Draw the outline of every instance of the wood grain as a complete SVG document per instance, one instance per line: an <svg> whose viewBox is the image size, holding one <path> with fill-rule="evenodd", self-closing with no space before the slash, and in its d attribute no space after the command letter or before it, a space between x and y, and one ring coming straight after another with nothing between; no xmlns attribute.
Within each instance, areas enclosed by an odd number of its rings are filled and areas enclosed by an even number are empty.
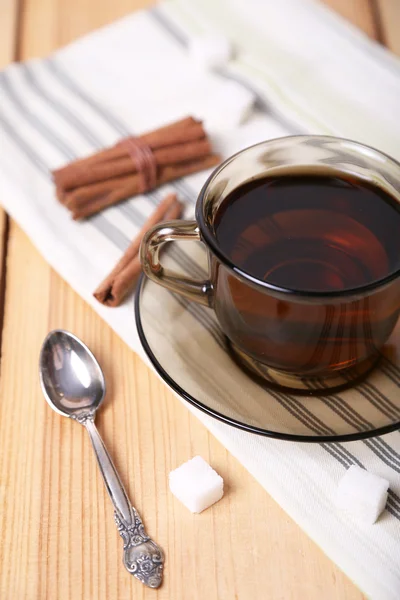
<svg viewBox="0 0 400 600"><path fill-rule="evenodd" d="M187 600L266 600L361 600L364 596L295 524L231 455L227 452L108 327L96 314L51 270L18 227L12 223L10 233L0 387L0 599L5 600L77 600L152 599ZM105 491L84 428L53 413L43 399L38 383L37 363L40 346L49 329L60 327L68 329L82 338L93 350L103 367L108 384L108 397L97 423L131 497L144 519L148 531L167 551L165 585L158 591L148 590L126 573L121 564L122 548L112 517L112 508ZM89 31L149 2L133 0L25 0L20 24L22 57L41 56ZM224 478L228 490L223 500L201 515L192 515L168 492L167 472L196 454L205 457ZM329 0L329 4L373 35L368 1ZM0 41L6 27L16 28L13 15L0 21ZM3 63L12 58L1 50Z"/></svg>
<svg viewBox="0 0 400 600"><path fill-rule="evenodd" d="M376 38L376 26L373 8L370 0L323 0L322 3L333 9L344 18L364 31L369 37Z"/></svg>
<svg viewBox="0 0 400 600"><path fill-rule="evenodd" d="M91 31L108 24L130 13L134 10L144 8L154 3L154 0L60 0L56 2L52 0L24 0L24 12L21 16L21 52L24 57L44 56L52 52L56 49Z"/></svg>
<svg viewBox="0 0 400 600"><path fill-rule="evenodd" d="M18 12L19 4L18 0L1 0L0 5L0 25L1 29L0 44L0 69L9 63L14 60L18 43L17 37L18 31Z"/></svg>
<svg viewBox="0 0 400 600"><path fill-rule="evenodd" d="M18 16L19 0L0 0L0 70L2 68L17 58L18 48ZM5 212L0 207L0 345L1 341L4 312L4 303L6 279L6 265L8 236L9 220Z"/></svg>
<svg viewBox="0 0 400 600"><path fill-rule="evenodd" d="M399 0L373 0L376 4L383 36L383 41L392 51L398 55L400 55L400 4Z"/></svg>

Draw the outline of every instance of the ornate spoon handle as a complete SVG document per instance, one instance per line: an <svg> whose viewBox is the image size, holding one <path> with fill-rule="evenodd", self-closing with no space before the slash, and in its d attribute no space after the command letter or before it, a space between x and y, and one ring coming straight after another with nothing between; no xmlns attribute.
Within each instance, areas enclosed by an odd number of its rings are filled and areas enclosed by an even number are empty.
<svg viewBox="0 0 400 600"><path fill-rule="evenodd" d="M107 490L115 508L114 515L118 530L124 542L123 555L123 563L127 570L146 585L152 588L158 588L162 581L164 557L163 551L146 533L141 519L137 511L130 503L124 488L110 456L94 423L94 415L87 415L85 419L80 419L81 423L85 426L89 434Z"/></svg>

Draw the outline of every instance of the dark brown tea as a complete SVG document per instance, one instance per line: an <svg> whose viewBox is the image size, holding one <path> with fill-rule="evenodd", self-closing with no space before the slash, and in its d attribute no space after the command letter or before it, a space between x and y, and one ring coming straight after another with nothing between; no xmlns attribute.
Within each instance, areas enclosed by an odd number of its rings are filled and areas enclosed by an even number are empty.
<svg viewBox="0 0 400 600"><path fill-rule="evenodd" d="M399 285L394 285L390 292L380 289L366 297L353 297L346 301L304 298L304 292L332 293L353 290L380 280L400 269L400 212L395 200L379 188L360 180L308 174L258 179L238 187L224 200L215 218L215 233L219 247L232 263L248 274L281 288L303 292L295 303L290 293L287 301L243 287L240 280L227 274L219 277L221 303L217 303L216 312L226 331L232 331L231 341L261 362L294 373L322 373L359 363L385 343L398 317L400 304Z"/></svg>
<svg viewBox="0 0 400 600"><path fill-rule="evenodd" d="M383 278L400 268L400 214L395 202L382 190L359 181L319 176L288 176L253 181L238 188L224 201L216 220L216 235L219 246L235 265L252 275L277 286L295 290L329 292L356 288Z"/></svg>

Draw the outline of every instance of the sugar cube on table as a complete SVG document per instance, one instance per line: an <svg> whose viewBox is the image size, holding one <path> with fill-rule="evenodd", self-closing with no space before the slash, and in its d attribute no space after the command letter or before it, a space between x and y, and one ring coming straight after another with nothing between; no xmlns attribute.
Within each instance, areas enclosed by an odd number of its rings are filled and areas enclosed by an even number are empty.
<svg viewBox="0 0 400 600"><path fill-rule="evenodd" d="M370 472L356 465L352 465L347 471L339 483L336 502L338 508L348 511L364 521L371 524L375 523L385 507L388 495L389 482L385 479Z"/></svg>
<svg viewBox="0 0 400 600"><path fill-rule="evenodd" d="M169 484L171 492L193 513L200 513L223 497L223 480L202 457L196 456L169 473Z"/></svg>

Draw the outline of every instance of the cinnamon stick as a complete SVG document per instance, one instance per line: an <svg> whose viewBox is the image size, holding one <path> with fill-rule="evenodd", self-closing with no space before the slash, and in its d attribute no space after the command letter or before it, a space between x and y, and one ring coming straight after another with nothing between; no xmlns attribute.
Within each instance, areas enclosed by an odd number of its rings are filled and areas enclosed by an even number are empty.
<svg viewBox="0 0 400 600"><path fill-rule="evenodd" d="M167 220L179 218L182 211L182 205L178 200L176 194L172 193L167 195L150 216L141 229L121 259L110 273L97 288L94 293L94 297L100 302L108 306L114 307L119 305L124 298L134 286L141 271L139 255L139 250L142 239L145 233L153 226L164 219Z"/></svg>
<svg viewBox="0 0 400 600"><path fill-rule="evenodd" d="M139 178L137 174L115 178L98 183L85 186L64 194L63 198L63 202L71 212L73 219L77 220L86 218L106 208L122 201L139 192ZM181 177L206 169L216 165L221 161L221 157L216 154L211 154L195 160L166 166L159 169L157 184L160 185Z"/></svg>
<svg viewBox="0 0 400 600"><path fill-rule="evenodd" d="M71 165L60 170L54 174L54 178L57 188L64 191L105 180L137 172L136 166L132 159L125 150L125 154L118 158L106 161L94 162L89 168L82 168ZM211 143L205 138L181 144L175 144L167 147L155 148L153 153L156 163L159 167L171 164L189 161L205 156L211 152Z"/></svg>
<svg viewBox="0 0 400 600"><path fill-rule="evenodd" d="M205 139L206 135L201 121L198 121L191 116L138 137L139 141L146 144L154 151L154 150ZM77 171L84 172L95 165L99 166L102 164L122 158L126 158L127 154L126 149L120 142L112 147L101 151L82 159L76 160L61 168L53 171L53 177L56 185L69 189L75 186L70 182L70 178L74 177Z"/></svg>

